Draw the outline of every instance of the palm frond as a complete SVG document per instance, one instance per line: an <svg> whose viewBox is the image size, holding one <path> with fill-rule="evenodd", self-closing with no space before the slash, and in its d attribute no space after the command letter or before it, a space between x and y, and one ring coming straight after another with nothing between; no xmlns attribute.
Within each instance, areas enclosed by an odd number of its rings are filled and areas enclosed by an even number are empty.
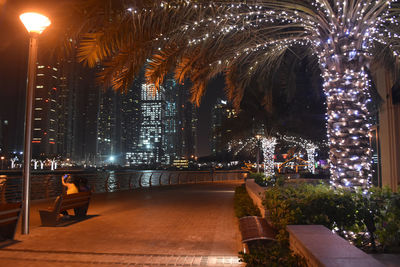
<svg viewBox="0 0 400 267"><path fill-rule="evenodd" d="M399 5L393 2L389 7L384 0L372 1L350 0L338 2L327 0L312 1L308 0L294 0L232 1L172 1L150 0L136 1L90 0L84 8L86 21L81 31L80 49L78 55L79 59L91 66L97 66L100 62L105 69L101 75L104 85L112 84L116 89L127 85L132 78L123 75L134 75L146 64L146 80L160 87L167 73L173 71L175 79L180 83L189 78L200 92L194 93L193 100L198 103L207 82L220 73L226 73L226 94L238 106L245 91L256 77L261 77L260 82L272 79L287 53L294 46L304 47L307 55L312 51L317 51L309 62L319 63L316 55L326 41L335 37L333 32L340 31L345 32L351 28L353 36L374 36L375 40L387 44L387 51L398 51L400 46L394 34L398 31L393 23L388 23L389 19L399 15ZM379 21L378 28L383 28L386 34L379 35L369 32L372 21ZM356 44L356 49L363 50L363 46L369 39L361 38ZM338 51L343 48L335 47Z"/></svg>

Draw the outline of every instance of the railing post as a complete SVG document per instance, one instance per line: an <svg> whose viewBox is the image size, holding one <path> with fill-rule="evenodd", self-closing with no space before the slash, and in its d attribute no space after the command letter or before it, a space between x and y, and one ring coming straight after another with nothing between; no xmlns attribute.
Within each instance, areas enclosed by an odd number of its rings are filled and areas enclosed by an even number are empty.
<svg viewBox="0 0 400 267"><path fill-rule="evenodd" d="M177 179L177 184L180 184L180 177L181 173L179 173Z"/></svg>
<svg viewBox="0 0 400 267"><path fill-rule="evenodd" d="M172 173L170 173L168 179L168 184L171 185L171 179Z"/></svg>
<svg viewBox="0 0 400 267"><path fill-rule="evenodd" d="M110 173L108 173L106 174L105 187L105 192L109 193L108 192L109 190L108 185L109 187L109 181Z"/></svg>
<svg viewBox="0 0 400 267"><path fill-rule="evenodd" d="M133 174L131 174L130 173L128 182L129 188L129 190L133 189L131 187L131 182Z"/></svg>
<svg viewBox="0 0 400 267"><path fill-rule="evenodd" d="M163 174L162 171L159 177L159 184L161 187L162 183L162 176Z"/></svg>
<svg viewBox="0 0 400 267"><path fill-rule="evenodd" d="M121 187L120 184L120 180L121 179L117 178L117 174L115 173L114 173L115 181L116 179L117 190L119 191Z"/></svg>
<svg viewBox="0 0 400 267"><path fill-rule="evenodd" d="M150 188L152 185L152 181L151 181L153 174L153 172L152 172L149 179L149 184Z"/></svg>
<svg viewBox="0 0 400 267"><path fill-rule="evenodd" d="M145 174L143 173L142 172L139 178L139 182L138 180L139 184L139 187L142 187L142 176Z"/></svg>

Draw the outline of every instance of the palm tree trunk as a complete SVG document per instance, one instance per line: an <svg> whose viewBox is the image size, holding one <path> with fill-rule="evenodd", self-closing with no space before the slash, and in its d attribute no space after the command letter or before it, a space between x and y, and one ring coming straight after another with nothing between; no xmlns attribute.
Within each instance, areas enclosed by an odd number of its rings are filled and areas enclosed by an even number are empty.
<svg viewBox="0 0 400 267"><path fill-rule="evenodd" d="M262 144L264 163L264 171L265 177L269 177L274 175L275 174L274 169L274 154L275 148L277 141L278 140L274 137L268 136L270 137L264 137L262 140Z"/></svg>
<svg viewBox="0 0 400 267"><path fill-rule="evenodd" d="M368 188L370 184L371 175L371 153L368 134L369 130L368 120L369 116L367 104L370 100L369 93L369 80L368 76L364 70L363 58L355 54L343 53L341 55L324 53L323 61L320 59L321 66L323 67L324 89L327 100L327 124L329 147L330 151L329 156L332 185L336 187L349 187L354 189L360 187L364 189Z"/></svg>

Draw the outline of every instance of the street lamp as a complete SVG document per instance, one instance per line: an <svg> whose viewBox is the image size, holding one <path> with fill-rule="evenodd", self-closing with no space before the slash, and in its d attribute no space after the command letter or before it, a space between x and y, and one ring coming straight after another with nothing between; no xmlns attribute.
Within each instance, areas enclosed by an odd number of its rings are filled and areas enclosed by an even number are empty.
<svg viewBox="0 0 400 267"><path fill-rule="evenodd" d="M259 173L259 166L260 150L260 140L262 136L258 134L256 135L257 143L257 158L256 156L257 163L256 167L257 169L257 173Z"/></svg>
<svg viewBox="0 0 400 267"><path fill-rule="evenodd" d="M24 151L24 158L23 175L24 179L23 188L23 197L22 230L22 234L29 234L29 219L30 197L30 173L31 151L32 125L34 91L37 56L37 48L38 46L37 41L39 36L51 23L49 19L41 14L31 12L29 13L20 14L20 19L26 28L30 35L29 56L28 64L27 83L25 122Z"/></svg>

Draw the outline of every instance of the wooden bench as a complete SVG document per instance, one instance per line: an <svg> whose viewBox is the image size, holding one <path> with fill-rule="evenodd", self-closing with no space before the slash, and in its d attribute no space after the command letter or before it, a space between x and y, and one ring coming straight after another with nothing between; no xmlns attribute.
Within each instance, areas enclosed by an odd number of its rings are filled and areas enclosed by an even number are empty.
<svg viewBox="0 0 400 267"><path fill-rule="evenodd" d="M239 226L242 238L242 239L245 254L247 250L252 250L252 245L254 245L252 241L276 241L275 237L277 232L273 229L267 224L266 220L261 217L255 216L247 216L239 219Z"/></svg>
<svg viewBox="0 0 400 267"><path fill-rule="evenodd" d="M0 204L0 241L2 241L8 239L13 239L15 234L16 228L18 221L21 209L21 203L3 203L5 204Z"/></svg>
<svg viewBox="0 0 400 267"><path fill-rule="evenodd" d="M60 219L60 213L67 210L74 209L75 217L82 217L86 216L87 210L90 202L91 192L81 192L76 194L64 195L58 196L55 201L53 206L47 210L39 210L42 226L54 226L58 224Z"/></svg>

